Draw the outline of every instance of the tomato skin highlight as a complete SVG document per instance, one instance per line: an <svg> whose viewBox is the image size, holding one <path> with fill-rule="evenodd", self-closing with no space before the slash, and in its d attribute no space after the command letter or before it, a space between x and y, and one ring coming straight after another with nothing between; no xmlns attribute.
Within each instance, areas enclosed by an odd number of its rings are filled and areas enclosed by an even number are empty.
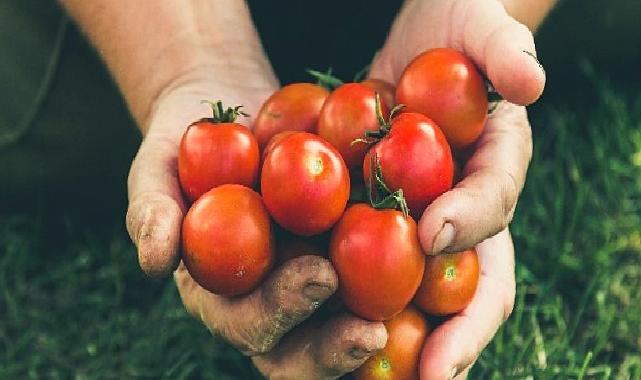
<svg viewBox="0 0 641 380"><path fill-rule="evenodd" d="M370 86L360 83L347 83L339 87L329 95L324 104L319 117L318 126L318 134L335 147L340 153L349 169L359 167L368 149L367 144L358 143L352 144L354 140L363 138L366 131L375 131L379 129L379 124L376 114L376 93ZM387 105L381 100L381 109L385 118L389 113Z"/></svg>
<svg viewBox="0 0 641 380"><path fill-rule="evenodd" d="M320 112L329 92L321 86L309 83L293 83L283 87L271 95L262 106L254 122L253 130L261 151L265 148L271 138L280 132L291 130L315 133Z"/></svg>
<svg viewBox="0 0 641 380"><path fill-rule="evenodd" d="M183 221L182 234L183 261L194 280L204 288L213 293L226 296L235 296L248 293L258 285L271 269L274 259L274 241L270 218L259 194L249 188L240 185L228 184L212 189L197 200L188 211Z"/></svg>
<svg viewBox="0 0 641 380"><path fill-rule="evenodd" d="M285 137L275 145L265 158L261 174L261 189L266 207L277 223L287 230L297 235L308 236L319 234L329 229L339 220L347 204L350 188L350 180L348 170L336 149L319 136L304 132L297 132Z"/></svg>
<svg viewBox="0 0 641 380"><path fill-rule="evenodd" d="M438 316L445 316L462 311L471 301L475 294L478 285L480 273L477 250L472 249L456 253L428 256L426 260L424 277L413 301L419 308L428 314Z"/></svg>
<svg viewBox="0 0 641 380"><path fill-rule="evenodd" d="M360 203L350 207L333 230L330 243L330 257L339 278L339 291L345 303L352 312L363 318L374 321L388 320L405 308L413 297L420 283L424 270L425 256L420 248L415 221L410 217L406 217L399 211L388 209L375 209L366 204Z"/></svg>
<svg viewBox="0 0 641 380"><path fill-rule="evenodd" d="M402 189L409 208L413 217L418 221L423 212L432 201L452 187L454 172L454 164L450 148L440 128L431 120L425 116L417 113L402 113L392 121L390 132L373 147L367 154L363 163L363 172L365 183L369 183L371 172L372 155L376 155L379 160L384 181L392 191Z"/></svg>
<svg viewBox="0 0 641 380"><path fill-rule="evenodd" d="M406 67L399 80L396 91L396 99L398 103L406 105L406 111L422 113L435 121L443 131L448 141L453 148L458 150L466 148L476 141L482 132L487 119L488 105L487 91L483 78L472 61L460 52L450 48L438 48L425 51L419 55Z"/></svg>
<svg viewBox="0 0 641 380"><path fill-rule="evenodd" d="M183 135L180 144L178 158L178 171L180 184L184 193L190 201L194 201L203 194L211 189L223 184L238 184L253 188L257 180L259 160L259 152L258 145L253 135L246 127L237 123L214 123L205 118L190 125Z"/></svg>
<svg viewBox="0 0 641 380"><path fill-rule="evenodd" d="M419 368L421 352L425 341L430 330L427 320L414 306L408 304L408 307L391 319L384 322L388 335L388 339L385 348L371 357L359 368L353 374L355 380L419 380Z"/></svg>

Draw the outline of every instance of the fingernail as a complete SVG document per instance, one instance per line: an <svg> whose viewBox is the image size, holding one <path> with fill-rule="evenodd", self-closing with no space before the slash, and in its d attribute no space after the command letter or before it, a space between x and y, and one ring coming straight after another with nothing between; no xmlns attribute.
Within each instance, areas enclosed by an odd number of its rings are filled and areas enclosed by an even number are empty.
<svg viewBox="0 0 641 380"><path fill-rule="evenodd" d="M450 372L450 376L449 374L448 380L452 380L453 379L457 376L459 372L458 373L458 368L454 367Z"/></svg>
<svg viewBox="0 0 641 380"><path fill-rule="evenodd" d="M357 360L361 360L370 356L371 355L371 351L364 350L363 348L359 347L354 347L350 349L349 354L352 357Z"/></svg>
<svg viewBox="0 0 641 380"><path fill-rule="evenodd" d="M525 50L522 51L533 59L535 60L535 61L543 72L545 73L545 70L543 66L540 62L535 54L529 51Z"/></svg>
<svg viewBox="0 0 641 380"><path fill-rule="evenodd" d="M334 291L328 286L323 284L315 283L310 283L303 288L303 293L307 299L313 302L323 301L329 297Z"/></svg>
<svg viewBox="0 0 641 380"><path fill-rule="evenodd" d="M432 249L432 254L437 254L442 252L451 245L455 237L456 232L454 227L450 222L446 222L441 229L434 239Z"/></svg>

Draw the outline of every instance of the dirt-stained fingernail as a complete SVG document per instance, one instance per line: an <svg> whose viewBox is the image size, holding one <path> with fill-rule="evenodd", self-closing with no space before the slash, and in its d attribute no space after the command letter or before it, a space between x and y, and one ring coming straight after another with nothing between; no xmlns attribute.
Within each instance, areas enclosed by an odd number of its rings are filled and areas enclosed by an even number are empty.
<svg viewBox="0 0 641 380"><path fill-rule="evenodd" d="M361 360L368 357L372 355L372 351L365 350L364 348L360 347L352 347L349 351L349 355L353 358L357 360Z"/></svg>
<svg viewBox="0 0 641 380"><path fill-rule="evenodd" d="M306 298L313 302L318 302L326 300L333 293L334 289L330 287L330 286L326 284L316 283L308 283L303 290L303 294L304 294Z"/></svg>
<svg viewBox="0 0 641 380"><path fill-rule="evenodd" d="M432 254L437 254L442 252L446 249L453 243L456 233L454 226L450 223L446 222L436 236L435 236L432 247Z"/></svg>
<svg viewBox="0 0 641 380"><path fill-rule="evenodd" d="M535 60L538 65L545 75L546 72L543 66L536 55L536 54L526 50L523 50L523 52Z"/></svg>

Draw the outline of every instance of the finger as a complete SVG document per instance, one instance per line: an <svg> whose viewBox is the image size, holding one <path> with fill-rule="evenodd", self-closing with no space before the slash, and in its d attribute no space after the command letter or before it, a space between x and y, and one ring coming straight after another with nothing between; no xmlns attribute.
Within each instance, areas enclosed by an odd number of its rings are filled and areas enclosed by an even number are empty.
<svg viewBox="0 0 641 380"><path fill-rule="evenodd" d="M333 318L321 325L310 326L306 325L300 327L285 338L281 344L272 351L264 355L254 356L253 361L257 368L269 379L280 379L323 380L335 379L350 372L361 366L366 360L384 347L387 339L387 335L384 325L380 322L371 322L363 320L351 315L344 314Z"/></svg>
<svg viewBox="0 0 641 380"><path fill-rule="evenodd" d="M467 308L438 327L428 336L421 357L421 380L454 378L474 362L480 353L489 342L499 327L507 318L511 312L514 304L515 287L514 268L514 251L508 230L504 230L499 234L477 246L481 269L481 274L477 291L471 303Z"/></svg>
<svg viewBox="0 0 641 380"><path fill-rule="evenodd" d="M489 119L486 127L476 146L476 151L465 166L463 173L464 179L453 189L445 193L428 206L419 223L419 236L424 250L429 253L454 252L466 249L506 228L512 217L518 196L524 184L526 172L532 153L532 145L531 132L525 108L502 102Z"/></svg>
<svg viewBox="0 0 641 380"><path fill-rule="evenodd" d="M215 295L203 289L193 280L182 264L174 274L182 300L189 311L203 322L212 332L220 335L245 354L252 355L266 352L276 345L282 336L309 316L328 298L336 291L338 284L336 275L329 261L317 256L303 256L289 261L279 268L255 291L248 295L240 298L228 298Z"/></svg>
<svg viewBox="0 0 641 380"><path fill-rule="evenodd" d="M536 57L536 51L533 35L527 27L517 21L509 15L499 0L483 1L469 0L452 3L452 22L455 26L452 37L453 46L469 55L487 75L495 88L507 101L517 104L526 105L532 103L538 99L542 93L545 85L546 77L544 69Z"/></svg>
<svg viewBox="0 0 641 380"><path fill-rule="evenodd" d="M177 139L169 138L164 138L150 134L145 138L133 163L129 174L128 183L129 205L126 218L127 229L131 238L138 250L139 263L144 272L151 276L159 277L168 275L175 269L179 258L179 251L180 227L183 215L183 207L182 198L176 176L177 170L176 164L177 150Z"/></svg>

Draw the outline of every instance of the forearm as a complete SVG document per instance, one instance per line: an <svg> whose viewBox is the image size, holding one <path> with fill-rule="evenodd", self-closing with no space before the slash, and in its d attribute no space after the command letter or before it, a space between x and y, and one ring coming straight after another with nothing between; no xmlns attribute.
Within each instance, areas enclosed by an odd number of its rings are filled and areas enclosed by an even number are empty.
<svg viewBox="0 0 641 380"><path fill-rule="evenodd" d="M520 22L526 25L530 30L535 31L540 25L546 16L551 10L557 2L559 0L500 0L504 5L510 15Z"/></svg>
<svg viewBox="0 0 641 380"><path fill-rule="evenodd" d="M132 114L144 133L146 122L154 102L163 92L204 71L211 75L233 80L237 78L247 81L247 73L271 72L245 2L241 0L222 0L213 2L205 0L141 0L137 1L121 0L61 0L70 15L79 25L102 56L124 96Z"/></svg>

